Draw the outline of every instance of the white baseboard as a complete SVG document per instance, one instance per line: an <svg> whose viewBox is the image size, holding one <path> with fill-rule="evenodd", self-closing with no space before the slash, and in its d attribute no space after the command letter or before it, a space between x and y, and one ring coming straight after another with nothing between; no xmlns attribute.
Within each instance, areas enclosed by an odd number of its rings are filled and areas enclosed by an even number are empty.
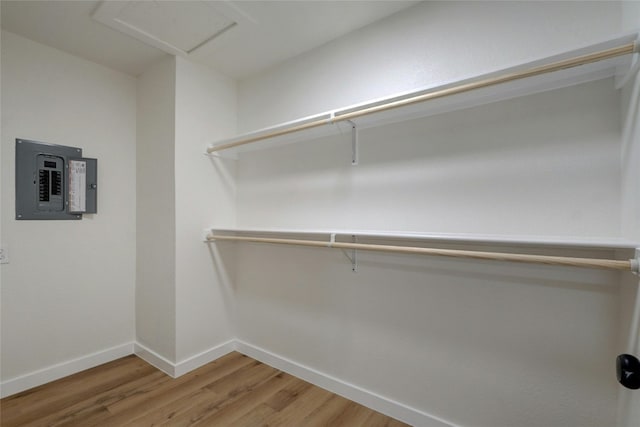
<svg viewBox="0 0 640 427"><path fill-rule="evenodd" d="M431 427L456 427L455 425L430 414L423 412L336 378L247 343L240 340L235 340L235 347L237 351L278 369L351 400L382 413L414 426Z"/></svg>
<svg viewBox="0 0 640 427"><path fill-rule="evenodd" d="M178 377L219 358L233 351L237 351L285 372L382 413L414 426L431 427L456 427L455 425L439 418L326 374L263 349L239 340L233 339L177 363L172 362L141 344L137 343L128 343L46 368L18 377L0 383L0 396L3 398L55 380L117 359L132 354L136 355L174 378Z"/></svg>
<svg viewBox="0 0 640 427"><path fill-rule="evenodd" d="M0 397L6 397L29 389L64 377L117 359L132 354L134 347L134 343L127 343L65 362L41 369L37 371L11 379L5 381L0 384Z"/></svg>
<svg viewBox="0 0 640 427"><path fill-rule="evenodd" d="M35 371L0 383L0 397L3 398L94 367L129 355L134 354L160 370L175 378L217 359L235 350L235 341L231 340L175 364L157 353L141 344L133 342L125 344Z"/></svg>
<svg viewBox="0 0 640 427"><path fill-rule="evenodd" d="M188 358L176 364L174 368L174 377L178 377L200 367L236 350L235 340L232 339L224 343Z"/></svg>
<svg viewBox="0 0 640 427"><path fill-rule="evenodd" d="M134 354L148 363L172 377L175 378L175 364L157 353L141 344L136 342L134 345Z"/></svg>
<svg viewBox="0 0 640 427"><path fill-rule="evenodd" d="M172 362L150 349L139 343L135 343L134 348L134 353L140 358L174 378L179 377L187 373L219 358L235 350L235 340L231 340L197 354L177 363Z"/></svg>

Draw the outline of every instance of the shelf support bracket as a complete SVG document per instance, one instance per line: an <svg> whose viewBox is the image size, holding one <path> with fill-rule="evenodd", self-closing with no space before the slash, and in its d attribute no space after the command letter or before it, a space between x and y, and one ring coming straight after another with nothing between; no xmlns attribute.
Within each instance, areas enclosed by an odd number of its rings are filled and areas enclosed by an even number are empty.
<svg viewBox="0 0 640 427"><path fill-rule="evenodd" d="M358 130L355 122L351 120L347 120L350 124L352 128L351 132L352 134L352 141L351 139L352 147L352 157L351 164L354 166L358 165Z"/></svg>
<svg viewBox="0 0 640 427"><path fill-rule="evenodd" d="M635 258L631 259L630 261L631 267L631 271L636 275L640 275L640 248L636 248L635 253Z"/></svg>
<svg viewBox="0 0 640 427"><path fill-rule="evenodd" d="M331 233L330 236L330 240L327 246L330 248L332 248L334 243L335 243L336 233Z"/></svg>
<svg viewBox="0 0 640 427"><path fill-rule="evenodd" d="M341 249L342 252L347 259L351 262L352 268L352 272L357 272L357 249L352 249L350 255L345 249ZM355 235L352 235L352 243L357 243L357 239Z"/></svg>

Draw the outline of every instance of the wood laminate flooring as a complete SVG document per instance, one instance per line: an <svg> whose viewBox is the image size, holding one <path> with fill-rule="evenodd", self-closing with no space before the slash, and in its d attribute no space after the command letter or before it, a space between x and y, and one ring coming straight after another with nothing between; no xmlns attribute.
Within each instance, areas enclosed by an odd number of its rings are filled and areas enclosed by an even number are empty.
<svg viewBox="0 0 640 427"><path fill-rule="evenodd" d="M236 352L234 352L176 379L172 378L133 355L79 373L0 400L0 423L1 427L28 426L168 426L330 426L369 427L384 426L395 427L407 425Z"/></svg>

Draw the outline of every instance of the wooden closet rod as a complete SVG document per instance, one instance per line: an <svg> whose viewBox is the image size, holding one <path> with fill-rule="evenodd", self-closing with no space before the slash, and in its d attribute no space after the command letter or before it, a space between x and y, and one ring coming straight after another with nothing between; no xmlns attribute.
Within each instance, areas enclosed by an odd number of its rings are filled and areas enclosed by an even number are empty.
<svg viewBox="0 0 640 427"><path fill-rule="evenodd" d="M397 253L477 259L485 260L505 261L540 264L613 270L638 272L638 261L633 259L627 260L598 259L566 257L490 252L413 247L372 244L368 244L328 241L270 238L220 235L210 233L207 237L207 241L231 241L278 244L345 249L351 249Z"/></svg>
<svg viewBox="0 0 640 427"><path fill-rule="evenodd" d="M500 75L424 93L419 95L369 107L364 107L356 110L343 113L337 112L330 118L325 118L266 133L245 138L229 143L208 147L207 154L247 144L261 140L284 135L325 125L353 119L366 115L397 108L438 98L449 96L496 85L588 64L625 55L633 54L638 51L638 46L634 41L620 46L607 49L597 52L559 61L525 70L510 72Z"/></svg>

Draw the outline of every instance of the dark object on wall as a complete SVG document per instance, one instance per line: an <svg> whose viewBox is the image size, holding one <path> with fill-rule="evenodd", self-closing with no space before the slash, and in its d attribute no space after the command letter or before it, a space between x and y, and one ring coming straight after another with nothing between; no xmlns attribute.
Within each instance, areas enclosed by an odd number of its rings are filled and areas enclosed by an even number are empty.
<svg viewBox="0 0 640 427"><path fill-rule="evenodd" d="M617 357L617 379L624 387L635 390L640 388L640 361L635 356L628 354L622 354Z"/></svg>
<svg viewBox="0 0 640 427"><path fill-rule="evenodd" d="M16 220L75 220L82 219L82 213L97 213L97 159L82 158L82 148L63 146L21 139L16 139L15 187L16 193Z"/></svg>

